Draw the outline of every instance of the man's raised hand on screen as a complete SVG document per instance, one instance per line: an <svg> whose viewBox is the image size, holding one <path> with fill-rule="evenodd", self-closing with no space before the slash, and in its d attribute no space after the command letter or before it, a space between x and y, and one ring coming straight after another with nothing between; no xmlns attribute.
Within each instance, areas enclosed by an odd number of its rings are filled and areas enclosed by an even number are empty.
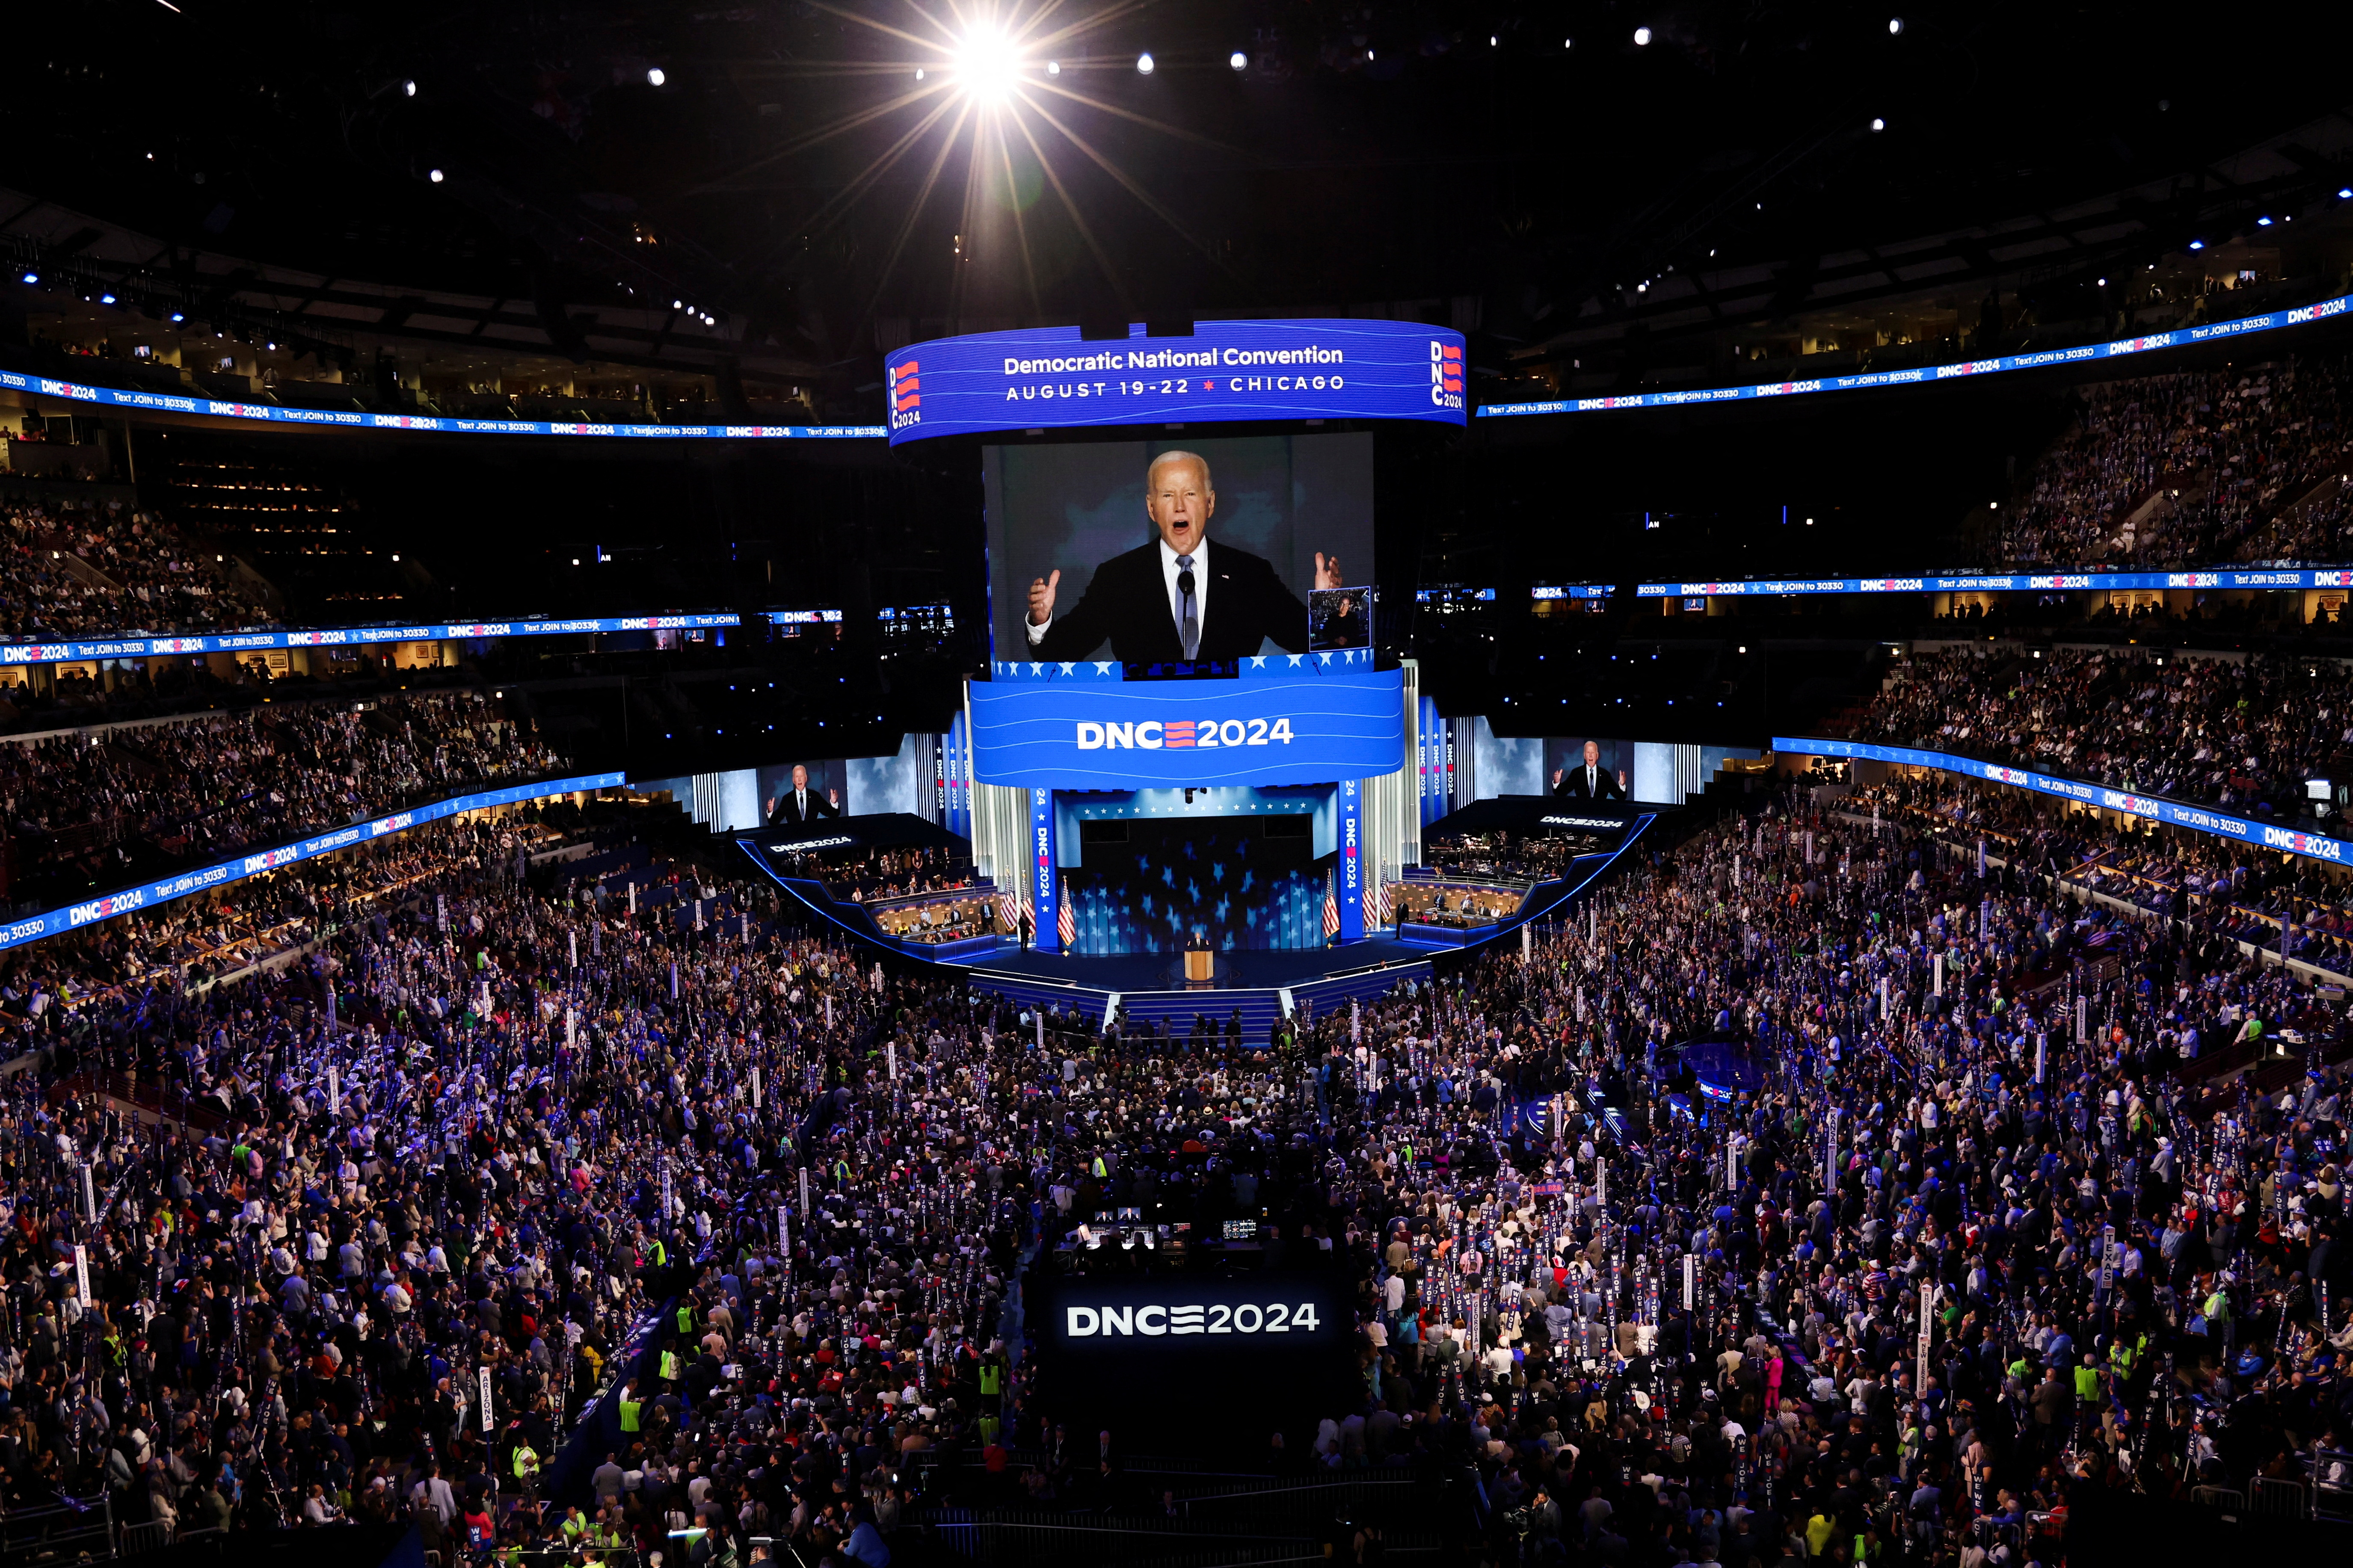
<svg viewBox="0 0 2353 1568"><path fill-rule="evenodd" d="M1044 626L1052 619L1060 574L1058 568L1046 577L1034 579L1028 591L1028 619L1032 626Z"/></svg>
<svg viewBox="0 0 2353 1568"><path fill-rule="evenodd" d="M1314 555L1315 563L1314 588L1318 591L1339 589L1345 584L1340 573L1340 564L1336 554L1327 557L1320 552Z"/></svg>

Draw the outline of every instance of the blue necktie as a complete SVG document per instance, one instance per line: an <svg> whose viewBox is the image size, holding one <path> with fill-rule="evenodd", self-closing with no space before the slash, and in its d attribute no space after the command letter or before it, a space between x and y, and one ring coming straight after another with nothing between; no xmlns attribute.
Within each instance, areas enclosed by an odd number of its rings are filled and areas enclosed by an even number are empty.
<svg viewBox="0 0 2353 1568"><path fill-rule="evenodd" d="M1188 553L1176 557L1179 571L1177 581L1179 598L1178 627L1185 659L1189 662L1196 659L1199 636L1198 614L1193 573L1194 557Z"/></svg>

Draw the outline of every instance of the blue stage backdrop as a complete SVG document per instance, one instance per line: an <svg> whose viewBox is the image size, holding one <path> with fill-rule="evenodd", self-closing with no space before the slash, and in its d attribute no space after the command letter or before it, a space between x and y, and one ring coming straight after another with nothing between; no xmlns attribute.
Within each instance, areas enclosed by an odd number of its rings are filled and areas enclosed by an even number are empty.
<svg viewBox="0 0 2353 1568"><path fill-rule="evenodd" d="M1321 907L1342 832L1336 785L1317 784L1272 788L1056 792L1054 843L1074 918L1072 951L1085 953L1176 952L1198 931L1215 951L1314 948L1322 945Z"/></svg>
<svg viewBox="0 0 2353 1568"><path fill-rule="evenodd" d="M1081 867L1068 875L1067 892L1074 903L1076 953L1178 952L1198 931L1216 952L1323 947L1322 913L1326 877L1317 866L1309 816L1283 815L1200 819L1141 817L1083 822Z"/></svg>

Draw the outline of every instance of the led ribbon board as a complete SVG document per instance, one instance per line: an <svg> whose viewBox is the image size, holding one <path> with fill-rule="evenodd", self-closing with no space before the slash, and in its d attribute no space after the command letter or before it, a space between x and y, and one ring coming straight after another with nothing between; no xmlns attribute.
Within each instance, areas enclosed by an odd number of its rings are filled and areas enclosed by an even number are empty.
<svg viewBox="0 0 2353 1568"><path fill-rule="evenodd" d="M1936 575L1883 578L1793 579L1638 584L1637 598L1932 593L1956 592L2125 591L2179 589L2285 589L2353 587L2353 569L2220 569L2126 573L2024 573L2006 574Z"/></svg>
<svg viewBox="0 0 2353 1568"><path fill-rule="evenodd" d="M968 685L975 776L982 782L1034 789L1124 789L1325 782L1385 775L1404 765L1404 699L1401 671L1375 669L1361 649L1345 654L1265 656L1244 660L1240 679L1125 682L1116 663L999 666L997 679Z"/></svg>
<svg viewBox="0 0 2353 1568"><path fill-rule="evenodd" d="M452 434L598 437L670 439L737 439L778 440L878 438L886 433L881 426L671 425L482 419L367 413L357 410L322 410L219 400L203 396L109 388L0 370L0 386L45 397L106 406L284 425Z"/></svg>
<svg viewBox="0 0 2353 1568"><path fill-rule="evenodd" d="M1290 421L1305 418L1434 420L1461 426L1466 417L1464 341L1457 331L1414 323L1366 319L1198 323L1190 337L1150 337L1136 324L1126 340L1084 340L1075 326L967 335L914 344L887 355L892 443L935 437L1166 422Z"/></svg>
<svg viewBox="0 0 2353 1568"><path fill-rule="evenodd" d="M2100 360L2291 328L2339 315L2353 308L2353 296L2344 296L2301 307L2128 339L1944 364L1784 382L1588 398L1548 400L1485 405L1478 410L1482 418L1564 414L1731 402L1930 383Z"/></svg>
<svg viewBox="0 0 2353 1568"><path fill-rule="evenodd" d="M741 617L732 612L618 617L367 626L325 629L256 631L170 637L129 637L106 639L62 639L55 642L0 644L0 665L42 665L71 661L277 649L382 645L391 643L649 630L723 628L739 626Z"/></svg>
<svg viewBox="0 0 2353 1568"><path fill-rule="evenodd" d="M2221 811L1968 757L1925 750L1844 741L1778 737L1769 742L1777 752L1881 762L1929 768L2041 793L2256 847L2344 864L2353 859L2353 844L2317 834L2231 816Z"/></svg>
<svg viewBox="0 0 2353 1568"><path fill-rule="evenodd" d="M627 781L625 773L615 772L540 782L458 796L318 834L58 910L0 925L1 950L195 894L319 856L362 845L464 812L566 794L619 786Z"/></svg>

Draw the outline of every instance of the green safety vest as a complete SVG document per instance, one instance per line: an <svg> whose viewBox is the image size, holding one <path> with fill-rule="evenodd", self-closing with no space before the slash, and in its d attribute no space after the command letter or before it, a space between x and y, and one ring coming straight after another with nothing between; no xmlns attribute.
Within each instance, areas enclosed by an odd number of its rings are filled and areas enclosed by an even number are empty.
<svg viewBox="0 0 2353 1568"><path fill-rule="evenodd" d="M666 1350L661 1352L659 1376L665 1381L676 1382L679 1376L678 1359L673 1352Z"/></svg>
<svg viewBox="0 0 2353 1568"><path fill-rule="evenodd" d="M621 1429L625 1434L641 1431L640 1415L642 1402L624 1398L620 1403Z"/></svg>

